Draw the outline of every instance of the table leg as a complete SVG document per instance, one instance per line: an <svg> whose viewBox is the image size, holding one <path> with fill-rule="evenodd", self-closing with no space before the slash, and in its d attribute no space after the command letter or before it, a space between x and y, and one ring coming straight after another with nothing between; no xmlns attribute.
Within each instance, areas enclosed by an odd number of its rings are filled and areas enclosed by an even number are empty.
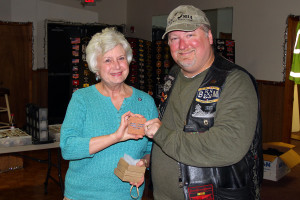
<svg viewBox="0 0 300 200"><path fill-rule="evenodd" d="M64 193L64 184L61 173L61 151L59 147L57 152L58 166L58 176L61 189L62 193L63 195Z"/></svg>
<svg viewBox="0 0 300 200"><path fill-rule="evenodd" d="M48 192L47 190L48 182L48 181L51 176L50 172L51 173L52 164L51 151L52 150L48 149L48 167L46 179L44 183L45 194L49 193Z"/></svg>
<svg viewBox="0 0 300 200"><path fill-rule="evenodd" d="M60 186L63 196L64 194L64 183L62 179L61 170L61 153L60 148L58 148L57 153L57 164L56 166L53 162L52 164L52 156L51 151L52 150L48 149L48 167L46 179L44 183L45 189L45 194L49 193L48 192L47 189L49 178L51 179ZM51 172L52 166L56 167L57 168L58 176L58 180L51 176Z"/></svg>

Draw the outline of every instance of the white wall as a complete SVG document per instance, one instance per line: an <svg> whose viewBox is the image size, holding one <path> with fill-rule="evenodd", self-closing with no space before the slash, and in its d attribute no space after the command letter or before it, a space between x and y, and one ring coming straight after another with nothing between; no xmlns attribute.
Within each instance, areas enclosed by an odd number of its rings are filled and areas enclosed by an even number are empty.
<svg viewBox="0 0 300 200"><path fill-rule="evenodd" d="M117 25L126 24L127 8L127 1L129 0L95 0L96 2L96 6L87 6L83 7L81 4L81 0L38 0L41 1L50 2L55 4L62 5L69 7L76 8L83 10L87 10L95 12L99 13L98 14L98 21L99 23L110 24L115 24Z"/></svg>
<svg viewBox="0 0 300 200"><path fill-rule="evenodd" d="M283 76L282 71L284 33L286 25L286 20L289 14L300 15L300 0L266 0L262 1L258 0L209 0L185 0L183 4L192 4L204 10L229 7L233 7L233 38L236 42L236 63L250 71L258 80L283 81ZM0 20L7 21L8 19L14 21L33 21L35 26L44 17L58 17L68 20L72 19L92 22L94 19L100 23L115 24L126 24L128 27L135 26L135 33L126 32L127 36L151 40L152 36L152 16L164 15L168 15L170 11L182 3L182 0L97 0L97 6L83 8L80 4L80 0L7 0L3 4L0 9ZM39 30L34 30L34 36L39 34ZM42 64L38 64L37 68L43 68ZM53 9L55 12L48 12L48 9ZM10 13L5 9L11 9ZM40 38L37 42L41 43ZM59 12L55 13L57 8ZM39 54L39 60L42 59Z"/></svg>
<svg viewBox="0 0 300 200"><path fill-rule="evenodd" d="M11 19L10 11L11 9L11 2L5 2L7 3L2 3L2 5L0 7L0 21L10 21Z"/></svg>
<svg viewBox="0 0 300 200"><path fill-rule="evenodd" d="M236 42L236 63L244 67L255 76L258 80L283 81L283 67L282 63L283 59L283 51L284 33L286 25L286 20L289 14L300 15L300 0L266 0L262 1L258 0L220 0L185 0L183 4L191 4L204 10L218 8L233 7L233 38ZM139 37L144 39L151 40L151 16L163 15L170 14L168 13L183 2L180 0L130 0L128 3L128 11L127 24L136 26L136 33L130 35L135 37Z"/></svg>
<svg viewBox="0 0 300 200"><path fill-rule="evenodd" d="M227 33L232 33L232 25L233 13L232 8L225 8L223 9L218 9L218 13L217 20L218 18L217 27L217 35L218 37L220 32Z"/></svg>
<svg viewBox="0 0 300 200"><path fill-rule="evenodd" d="M84 7L80 4L80 0L7 0L4 4L4 6L0 8L0 21L23 22L33 22L33 42L34 40L33 49L34 53L33 62L33 69L40 69L46 67L45 60L46 54L45 49L45 20L63 21L67 22L90 23L116 24L118 25L126 23L126 10L127 1L119 0L115 0L112 2L109 0L105 0L97 1L96 6L88 6ZM112 3L117 3L117 7ZM6 12L2 12L3 9ZM111 13L117 13L114 15Z"/></svg>
<svg viewBox="0 0 300 200"><path fill-rule="evenodd" d="M90 11L77 8L74 8L49 2L38 0L25 0L27 1L19 0L10 0L11 4L11 14L10 21L15 22L33 22L33 42L34 40L33 49L33 69L46 68L45 61L45 32L46 32L45 25L45 20L47 19L61 21L88 23L98 22L98 13Z"/></svg>

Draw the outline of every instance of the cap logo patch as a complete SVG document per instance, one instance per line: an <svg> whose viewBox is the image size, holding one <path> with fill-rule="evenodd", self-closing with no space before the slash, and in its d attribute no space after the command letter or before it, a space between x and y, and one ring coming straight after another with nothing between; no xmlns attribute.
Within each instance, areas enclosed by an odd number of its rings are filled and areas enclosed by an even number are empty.
<svg viewBox="0 0 300 200"><path fill-rule="evenodd" d="M177 21L186 20L192 21L193 20L193 16L191 15L181 13L183 12L179 12L175 14L173 18L168 21L168 25L170 25L175 22Z"/></svg>

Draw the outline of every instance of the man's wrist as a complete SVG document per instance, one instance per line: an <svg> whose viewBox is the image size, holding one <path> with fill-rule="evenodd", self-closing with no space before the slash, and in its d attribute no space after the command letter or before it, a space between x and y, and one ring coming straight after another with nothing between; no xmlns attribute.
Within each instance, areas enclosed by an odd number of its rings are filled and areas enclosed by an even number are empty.
<svg viewBox="0 0 300 200"><path fill-rule="evenodd" d="M143 159L144 164L147 169L149 167L147 159Z"/></svg>

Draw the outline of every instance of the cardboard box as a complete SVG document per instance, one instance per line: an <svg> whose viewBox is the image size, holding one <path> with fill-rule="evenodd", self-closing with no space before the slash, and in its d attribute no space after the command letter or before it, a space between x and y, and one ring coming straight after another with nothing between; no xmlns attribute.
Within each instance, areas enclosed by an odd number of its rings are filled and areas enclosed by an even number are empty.
<svg viewBox="0 0 300 200"><path fill-rule="evenodd" d="M20 129L16 128L12 129L6 129L0 130L0 147L8 147L17 146L28 145L32 144L32 136L29 135L25 132Z"/></svg>
<svg viewBox="0 0 300 200"><path fill-rule="evenodd" d="M132 165L130 165L122 158L121 158L118 163L117 168L115 168L114 172L116 176L118 176L122 181L129 182L139 182L144 175L145 173L146 167L140 167Z"/></svg>
<svg viewBox="0 0 300 200"><path fill-rule="evenodd" d="M60 134L61 124L57 124L53 125L49 125L49 139L55 141L59 142L60 140Z"/></svg>
<svg viewBox="0 0 300 200"><path fill-rule="evenodd" d="M264 179L275 181L277 181L283 177L291 171L291 169L300 163L300 155L292 149L296 146L294 145L281 142L271 142L269 143L265 143L263 144L264 156L263 154L264 160Z"/></svg>
<svg viewBox="0 0 300 200"><path fill-rule="evenodd" d="M18 156L4 155L0 155L0 173L7 172L12 170L19 169L23 168L23 158L17 157Z"/></svg>

